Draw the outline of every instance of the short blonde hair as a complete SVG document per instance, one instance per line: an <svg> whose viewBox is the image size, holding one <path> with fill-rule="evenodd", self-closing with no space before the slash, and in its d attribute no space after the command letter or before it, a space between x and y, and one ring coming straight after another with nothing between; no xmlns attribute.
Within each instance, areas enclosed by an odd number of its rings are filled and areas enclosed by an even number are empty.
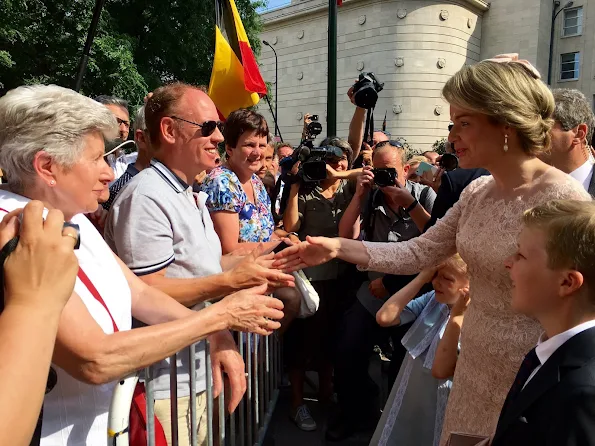
<svg viewBox="0 0 595 446"><path fill-rule="evenodd" d="M507 125L516 129L523 151L530 155L535 155L548 149L551 141L550 132L554 124L553 115L555 104L553 96L549 88L521 63L515 62L502 62L484 61L477 64L464 67L447 81L443 89L443 95L450 104L474 112L486 115L495 122Z"/></svg>
<svg viewBox="0 0 595 446"><path fill-rule="evenodd" d="M422 162L426 162L428 161L426 157L421 155L418 155L414 156L407 161L406 164L410 166L414 164L418 164Z"/></svg>
<svg viewBox="0 0 595 446"><path fill-rule="evenodd" d="M468 278L468 268L466 263L458 253L456 253L445 261L442 266L450 266L458 272Z"/></svg>
<svg viewBox="0 0 595 446"><path fill-rule="evenodd" d="M546 250L548 258L548 267L552 269L572 268L584 275L588 288L595 277L595 202L591 201L565 200L552 200L526 211L523 216L523 222L526 227L541 229L546 235Z"/></svg>

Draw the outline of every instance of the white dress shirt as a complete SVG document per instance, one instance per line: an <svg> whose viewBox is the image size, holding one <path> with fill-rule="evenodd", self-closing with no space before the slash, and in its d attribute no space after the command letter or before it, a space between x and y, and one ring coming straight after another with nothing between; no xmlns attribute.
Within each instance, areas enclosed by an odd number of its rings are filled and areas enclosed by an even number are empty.
<svg viewBox="0 0 595 446"><path fill-rule="evenodd" d="M588 191L593 174L593 162L590 157L585 163L573 171L569 175L581 183L585 189Z"/></svg>
<svg viewBox="0 0 595 446"><path fill-rule="evenodd" d="M595 326L595 320L591 320L552 337L553 338L546 339L545 333L542 334L535 349L538 358L540 362L540 364L532 373L524 384L523 389L545 363L554 353L558 349L571 338L580 333Z"/></svg>

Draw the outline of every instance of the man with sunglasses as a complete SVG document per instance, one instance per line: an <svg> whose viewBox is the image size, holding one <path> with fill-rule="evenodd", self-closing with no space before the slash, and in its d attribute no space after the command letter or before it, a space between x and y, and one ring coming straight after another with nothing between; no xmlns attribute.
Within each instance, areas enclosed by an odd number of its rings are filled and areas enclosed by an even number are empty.
<svg viewBox="0 0 595 446"><path fill-rule="evenodd" d="M293 280L293 277L265 267L256 252L242 258L221 256L221 244L206 206L206 193L193 194L191 183L199 173L216 167L219 160L218 144L223 141L222 128L215 105L202 89L179 83L157 88L147 100L145 107L145 119L148 137L153 156L149 167L137 174L120 193L113 204L106 224L105 237L108 244L128 266L148 284L159 289L187 307L200 310L206 301L217 299L238 290L266 284L274 288L271 282ZM226 372L232 388L231 408L240 401L246 388L244 364L230 333L225 331L209 337L215 394L222 388L222 371ZM190 402L188 355L187 350L179 353L177 363L179 445L189 445L190 424L186 416ZM156 394L155 412L162 423L171 445L169 361L165 360L157 365L155 386ZM206 412L205 343L198 343L196 349L196 391L199 445L206 444L207 420Z"/></svg>

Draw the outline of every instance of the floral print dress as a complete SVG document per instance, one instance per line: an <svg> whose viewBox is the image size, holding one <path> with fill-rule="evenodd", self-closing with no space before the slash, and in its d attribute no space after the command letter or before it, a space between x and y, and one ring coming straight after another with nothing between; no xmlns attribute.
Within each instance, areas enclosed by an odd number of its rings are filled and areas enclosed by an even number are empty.
<svg viewBox="0 0 595 446"><path fill-rule="evenodd" d="M248 199L236 174L224 165L213 170L208 176L202 186L202 191L208 194L207 205L210 212L225 211L237 213L239 217L239 242L265 242L269 241L275 229L273 217L271 211L271 204L270 199L262 182L256 175L252 175L251 181L253 188L256 203L251 203Z"/></svg>

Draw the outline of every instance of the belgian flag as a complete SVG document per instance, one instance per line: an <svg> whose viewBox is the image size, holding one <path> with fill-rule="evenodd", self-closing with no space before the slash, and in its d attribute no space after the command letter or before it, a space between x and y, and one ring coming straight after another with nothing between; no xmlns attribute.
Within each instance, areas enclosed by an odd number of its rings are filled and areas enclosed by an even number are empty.
<svg viewBox="0 0 595 446"><path fill-rule="evenodd" d="M261 75L235 4L233 0L215 0L216 14L216 28L215 51L213 66L209 88L209 95L215 104L221 116L225 119L232 111L252 106L258 103L261 95L265 95L267 91L265 83Z"/></svg>

